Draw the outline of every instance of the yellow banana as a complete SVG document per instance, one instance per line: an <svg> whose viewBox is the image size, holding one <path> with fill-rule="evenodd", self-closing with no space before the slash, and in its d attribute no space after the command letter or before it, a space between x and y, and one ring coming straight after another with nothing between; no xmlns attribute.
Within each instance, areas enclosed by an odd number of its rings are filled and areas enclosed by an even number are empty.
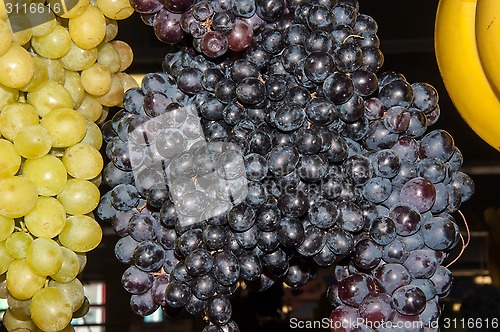
<svg viewBox="0 0 500 332"><path fill-rule="evenodd" d="M438 7L435 25L435 51L440 72L447 90L455 106L468 125L486 142L496 149L500 151L500 103L485 74L477 50L475 32L475 16L477 0L440 0Z"/></svg>
<svg viewBox="0 0 500 332"><path fill-rule="evenodd" d="M477 42L477 46L482 65L490 82L499 97L500 95L500 0L478 0L476 11L476 21L475 26Z"/></svg>

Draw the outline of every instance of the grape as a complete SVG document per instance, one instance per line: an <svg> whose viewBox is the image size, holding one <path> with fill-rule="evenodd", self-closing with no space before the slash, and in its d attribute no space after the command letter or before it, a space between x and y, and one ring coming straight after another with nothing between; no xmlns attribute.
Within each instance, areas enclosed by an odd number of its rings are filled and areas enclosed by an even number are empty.
<svg viewBox="0 0 500 332"><path fill-rule="evenodd" d="M54 287L47 287L38 291L33 297L30 304L31 317L37 326L44 330L61 330L69 324L71 320L73 311L69 302L65 296L62 290Z"/></svg>

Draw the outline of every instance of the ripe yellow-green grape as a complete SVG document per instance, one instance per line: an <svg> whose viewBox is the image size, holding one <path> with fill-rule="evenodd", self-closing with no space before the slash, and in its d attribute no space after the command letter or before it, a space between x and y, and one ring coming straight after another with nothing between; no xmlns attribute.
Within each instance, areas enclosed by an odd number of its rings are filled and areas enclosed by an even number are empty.
<svg viewBox="0 0 500 332"><path fill-rule="evenodd" d="M49 34L37 37L33 37L31 40L31 44L35 52L41 56L47 58L51 59L55 59L63 57L69 51L71 47L71 38L69 33L63 26L57 25Z"/></svg>
<svg viewBox="0 0 500 332"><path fill-rule="evenodd" d="M17 152L12 143L4 139L0 139L0 178L6 178L15 175L18 171L21 164L21 158Z"/></svg>
<svg viewBox="0 0 500 332"><path fill-rule="evenodd" d="M87 252L97 247L102 239L102 229L95 219L92 218L85 215L75 215L67 218L66 224L63 230L58 237L61 244L67 248L77 252Z"/></svg>
<svg viewBox="0 0 500 332"><path fill-rule="evenodd" d="M73 312L79 309L83 305L85 298L84 289L81 281L77 279L74 279L69 282L65 283L58 282L54 280L51 280L48 285L50 287L54 287L60 289L64 294L67 299L71 305Z"/></svg>
<svg viewBox="0 0 500 332"><path fill-rule="evenodd" d="M2 216L0 216L0 242L2 242L6 240L13 232L15 227L15 222L13 218L6 217Z"/></svg>
<svg viewBox="0 0 500 332"><path fill-rule="evenodd" d="M30 269L25 259L19 259L12 262L7 272L6 278L8 291L11 295L20 300L27 300L33 297L36 292L43 288L45 284L46 278L35 273Z"/></svg>
<svg viewBox="0 0 500 332"><path fill-rule="evenodd" d="M6 285L6 274L4 273L5 274L0 274L0 298L2 299L6 299L8 296L8 291Z"/></svg>
<svg viewBox="0 0 500 332"><path fill-rule="evenodd" d="M100 187L102 183L102 174L100 174L94 178L90 179L89 181L95 185L95 186ZM93 218L95 218L95 216L91 213L87 215Z"/></svg>
<svg viewBox="0 0 500 332"><path fill-rule="evenodd" d="M81 72L81 82L86 92L94 96L102 96L110 90L112 82L112 76L109 70L105 67L97 63Z"/></svg>
<svg viewBox="0 0 500 332"><path fill-rule="evenodd" d="M10 255L6 249L5 242L6 241L2 241L1 243L0 241L0 274L1 274L5 273L8 269L10 265L14 260L14 258Z"/></svg>
<svg viewBox="0 0 500 332"><path fill-rule="evenodd" d="M111 86L108 92L101 96L95 97L103 106L112 107L119 105L122 101L125 93L123 85L121 81L118 76L114 75L113 74L112 79Z"/></svg>
<svg viewBox="0 0 500 332"><path fill-rule="evenodd" d="M39 118L34 108L30 104L17 102L13 102L2 109L0 113L0 130L3 136L8 139L12 141L20 130L25 127L39 124Z"/></svg>
<svg viewBox="0 0 500 332"><path fill-rule="evenodd" d="M134 77L126 73L121 72L116 74L121 81L125 92L131 88L137 87L139 86L137 82Z"/></svg>
<svg viewBox="0 0 500 332"><path fill-rule="evenodd" d="M80 270L80 266L79 259L76 253L69 249L63 246L61 246L62 255L63 257L62 261L62 265L58 272L49 276L54 280L61 283L66 283L71 281L76 278Z"/></svg>
<svg viewBox="0 0 500 332"><path fill-rule="evenodd" d="M95 97L86 93L80 105L76 110L77 112L81 114L89 121L96 122L101 116L103 112L103 106L99 103Z"/></svg>
<svg viewBox="0 0 500 332"><path fill-rule="evenodd" d="M98 53L97 62L101 65L105 67L112 73L117 73L120 69L121 63L120 56L116 49L109 43L103 43L98 46Z"/></svg>
<svg viewBox="0 0 500 332"><path fill-rule="evenodd" d="M81 82L81 78L79 73L67 70L65 70L65 79L64 86L71 96L74 101L73 109L78 108L81 104L85 95L85 91Z"/></svg>
<svg viewBox="0 0 500 332"><path fill-rule="evenodd" d="M0 1L0 19L5 20L8 18L8 14L6 9L4 1Z"/></svg>
<svg viewBox="0 0 500 332"><path fill-rule="evenodd" d="M28 159L32 159L39 158L47 154L50 150L52 146L53 140L47 129L39 124L35 125L29 126L23 128L19 131L14 139L14 146L16 151L23 157Z"/></svg>
<svg viewBox="0 0 500 332"><path fill-rule="evenodd" d="M57 195L57 199L61 202L67 213L73 215L86 214L94 210L98 205L100 197L99 189L93 184L90 181L77 179L69 179L66 184L63 190ZM69 248L73 250L73 248L66 246ZM68 226L66 221L66 227ZM78 249L73 251L79 251Z"/></svg>
<svg viewBox="0 0 500 332"><path fill-rule="evenodd" d="M24 217L25 226L31 234L39 238L54 238L61 232L64 227L66 220L66 213L61 203L53 197L48 197L40 196L34 209Z"/></svg>
<svg viewBox="0 0 500 332"><path fill-rule="evenodd" d="M84 302L80 308L76 311L73 314L73 318L79 318L83 317L88 313L90 309L90 305L89 301L87 297L85 297Z"/></svg>
<svg viewBox="0 0 500 332"><path fill-rule="evenodd" d="M27 100L29 104L33 106L40 117L44 117L50 112L57 109L68 108L73 109L74 101L71 95L65 87L59 84L54 81L49 80L44 86L37 90L27 94Z"/></svg>
<svg viewBox="0 0 500 332"><path fill-rule="evenodd" d="M12 33L8 24L2 19L0 19L0 56L4 55L10 48L13 42Z"/></svg>
<svg viewBox="0 0 500 332"><path fill-rule="evenodd" d="M35 324L32 320L24 320L16 316L12 311L8 309L5 313L3 317L3 323L7 331L26 332L35 332L39 330Z"/></svg>
<svg viewBox="0 0 500 332"><path fill-rule="evenodd" d="M130 46L126 43L122 41L116 40L114 40L110 42L117 51L119 53L121 62L120 69L121 72L125 71L132 63L133 59L133 52Z"/></svg>
<svg viewBox="0 0 500 332"><path fill-rule="evenodd" d="M48 130L53 139L52 146L55 147L69 147L81 141L85 135L86 129L85 119L82 115L70 108L63 108L55 110L48 113L41 119L40 124Z"/></svg>
<svg viewBox="0 0 500 332"><path fill-rule="evenodd" d="M33 18L36 20L31 24L32 28L32 33L33 37L37 37L44 36L50 33L55 29L57 25L57 21L54 14L52 10L41 10L30 13L29 18ZM38 22L45 22L41 24Z"/></svg>
<svg viewBox="0 0 500 332"><path fill-rule="evenodd" d="M21 88L29 83L34 74L35 66L32 57L26 49L15 43L13 43L7 52L0 57L0 83L12 88Z"/></svg>
<svg viewBox="0 0 500 332"><path fill-rule="evenodd" d="M62 267L62 252L58 243L51 239L45 238L37 238L32 243L28 249L26 257L26 261L31 270L37 274L43 276L48 276L57 272Z"/></svg>
<svg viewBox="0 0 500 332"><path fill-rule="evenodd" d="M70 322L72 318L72 313L73 313L71 304L61 289L53 287L45 287L34 294L30 305L30 309L33 322L35 323L37 327L44 331L59 331L66 327Z"/></svg>
<svg viewBox="0 0 500 332"><path fill-rule="evenodd" d="M28 249L33 241L33 237L30 234L22 231L12 233L5 242L5 248L9 255L16 259L23 259L26 257Z"/></svg>
<svg viewBox="0 0 500 332"><path fill-rule="evenodd" d="M64 56L60 58L62 64L64 68L69 70L76 71L81 71L86 69L90 67L94 64L97 59L97 48L86 50L79 47L76 44L72 43L69 51Z"/></svg>
<svg viewBox="0 0 500 332"><path fill-rule="evenodd" d="M49 75L48 70L46 63L41 60L41 59L37 57L33 57L35 67L35 71L33 77L28 84L20 89L25 92L29 92L34 91L39 89L46 84L49 79Z"/></svg>
<svg viewBox="0 0 500 332"><path fill-rule="evenodd" d="M106 22L103 14L98 7L90 5L86 8L85 12L78 16L73 18L70 18L68 24L68 28L71 38L76 45L83 49L91 49L97 47L102 42L105 37L106 31Z"/></svg>
<svg viewBox="0 0 500 332"><path fill-rule="evenodd" d="M102 125L107 119L108 121L109 109L108 107L103 107L102 109L102 113L100 118L95 122L100 125Z"/></svg>
<svg viewBox="0 0 500 332"><path fill-rule="evenodd" d="M87 256L85 252L75 252L78 258L80 266L79 273L81 273L84 269L86 267L87 261Z"/></svg>
<svg viewBox="0 0 500 332"><path fill-rule="evenodd" d="M105 37L103 41L107 43L115 39L118 33L118 24L116 20L114 20L106 18L106 33Z"/></svg>
<svg viewBox="0 0 500 332"><path fill-rule="evenodd" d="M46 64L48 70L49 80L64 86L65 74L65 70L63 66L61 61L58 59L49 59L41 57L37 57L41 60Z"/></svg>
<svg viewBox="0 0 500 332"><path fill-rule="evenodd" d="M32 37L32 30L33 29L30 28L15 32L12 36L13 38L13 43L22 46L28 43ZM17 26L28 26L31 24L28 19L26 15L16 15L15 17L11 16L7 22L12 31L11 25Z"/></svg>
<svg viewBox="0 0 500 332"><path fill-rule="evenodd" d="M35 207L38 196L35 185L28 179L20 176L13 176L1 179L0 180L0 197L2 198L0 201L0 215L13 218L18 218L23 216L30 212Z"/></svg>
<svg viewBox="0 0 500 332"><path fill-rule="evenodd" d="M62 158L62 161L69 175L78 179L89 180L98 176L102 170L104 162L102 156L98 150L89 144L82 143L78 143L66 149L66 150Z"/></svg>
<svg viewBox="0 0 500 332"><path fill-rule="evenodd" d="M82 14L86 9L89 5L90 1L88 0L78 0L76 1L74 0L70 2L73 6L68 11L66 6L63 11L60 11L56 12L56 16L57 15L64 18L71 18L76 17ZM59 4L64 3L65 5L65 1L57 0L49 0L49 4L51 5L51 8L55 8L56 4Z"/></svg>
<svg viewBox="0 0 500 332"><path fill-rule="evenodd" d="M56 196L62 191L67 181L67 173L63 163L60 159L52 155L47 155L40 158L27 160L24 163L22 169L22 176L30 180L34 184L38 194L42 196Z"/></svg>
<svg viewBox="0 0 500 332"><path fill-rule="evenodd" d="M103 142L102 133L98 125L95 123L87 120L86 123L87 127L86 136L82 139L81 143L85 143L90 145L94 147L95 149L100 150L101 147Z"/></svg>
<svg viewBox="0 0 500 332"><path fill-rule="evenodd" d="M125 19L133 14L134 10L129 1L130 0L97 0L97 5L104 15L110 19L119 20Z"/></svg>
<svg viewBox="0 0 500 332"><path fill-rule="evenodd" d="M9 309L14 315L14 316L19 318L23 320L31 320L31 314L29 306L30 306L30 300L20 300L16 298L9 294L7 298L7 303L9 307Z"/></svg>
<svg viewBox="0 0 500 332"><path fill-rule="evenodd" d="M19 91L18 89L10 88L0 83L0 112L7 105L12 103L18 100L19 96Z"/></svg>

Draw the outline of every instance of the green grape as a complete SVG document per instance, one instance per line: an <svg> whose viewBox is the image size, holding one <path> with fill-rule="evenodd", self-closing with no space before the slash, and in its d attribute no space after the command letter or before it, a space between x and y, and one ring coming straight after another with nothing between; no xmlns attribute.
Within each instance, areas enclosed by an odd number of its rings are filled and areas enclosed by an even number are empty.
<svg viewBox="0 0 500 332"><path fill-rule="evenodd" d="M13 176L17 173L20 167L21 163L21 157L16 151L13 144L7 140L4 139L0 139L0 157L1 155L0 164L0 178L5 178Z"/></svg>
<svg viewBox="0 0 500 332"><path fill-rule="evenodd" d="M63 56L70 50L71 44L71 38L69 33L63 26L57 25L53 30L53 31L46 35L37 37L33 37L31 40L31 44L35 52L39 55L46 58L53 59L61 58Z"/></svg>
<svg viewBox="0 0 500 332"><path fill-rule="evenodd" d="M32 243L27 252L26 259L27 262L32 271L42 276L48 276L57 273L61 267L63 258L60 245L51 239L43 238L37 238Z"/></svg>
<svg viewBox="0 0 500 332"><path fill-rule="evenodd" d="M0 110L1 110L6 106L18 100L19 96L19 91L18 89L10 88L0 83ZM1 128L0 131L2 130Z"/></svg>
<svg viewBox="0 0 500 332"><path fill-rule="evenodd" d="M61 247L62 253L62 265L58 272L49 276L54 280L58 282L65 283L69 282L75 278L79 274L80 270L80 262L78 257L76 253L69 249L65 247Z"/></svg>
<svg viewBox="0 0 500 332"><path fill-rule="evenodd" d="M0 243L0 274L4 274L8 269L10 265L14 260L14 258L7 252L5 244L5 241L1 242Z"/></svg>
<svg viewBox="0 0 500 332"><path fill-rule="evenodd" d="M95 122L100 118L103 112L103 107L101 103L93 96L85 92L85 95L80 105L76 110L85 117L88 121Z"/></svg>
<svg viewBox="0 0 500 332"><path fill-rule="evenodd" d="M7 52L0 57L0 83L6 86L19 89L28 84L34 75L35 67L32 57L28 51L16 43L13 43Z"/></svg>
<svg viewBox="0 0 500 332"><path fill-rule="evenodd" d="M4 55L10 48L12 44L13 40L11 31L9 26L2 18L0 21L0 56Z"/></svg>
<svg viewBox="0 0 500 332"><path fill-rule="evenodd" d="M30 299L26 300L20 300L16 298L9 294L7 298L7 301L9 308L15 316L23 320L30 320L31 318L30 307L29 309L30 303Z"/></svg>
<svg viewBox="0 0 500 332"><path fill-rule="evenodd" d="M100 150L101 147L103 142L102 133L99 127L96 123L95 123L88 120L86 122L87 127L86 136L82 139L81 143L89 144L90 145L94 147L95 149Z"/></svg>
<svg viewBox="0 0 500 332"><path fill-rule="evenodd" d="M84 300L83 304L80 307L80 308L73 313L73 318L79 318L83 317L89 312L90 308L90 303L87 297L85 297Z"/></svg>
<svg viewBox="0 0 500 332"><path fill-rule="evenodd" d="M31 315L34 322L41 330L48 331L58 331L64 329L71 321L73 311L72 310L71 304L62 290L54 287L45 287L34 294L30 305Z"/></svg>
<svg viewBox="0 0 500 332"><path fill-rule="evenodd" d="M125 93L123 85L121 79L116 75L112 75L111 87L108 92L101 96L95 98L104 106L112 107L119 105L122 101Z"/></svg>
<svg viewBox="0 0 500 332"><path fill-rule="evenodd" d="M35 293L44 287L46 278L36 274L29 267L25 259L17 260L12 262L6 275L7 287L8 290L11 295L20 300L27 300L33 297Z"/></svg>
<svg viewBox="0 0 500 332"><path fill-rule="evenodd" d="M60 193L63 189L67 181L67 174L64 165L60 159L52 155L47 155L37 159L26 160L23 165L22 172L23 177L30 179L35 186L39 195L46 196L54 196Z"/></svg>
<svg viewBox="0 0 500 332"><path fill-rule="evenodd" d="M56 15L63 18L69 18L76 17L82 14L89 5L90 1L88 0L74 0L70 2L73 6L68 10L63 10L55 12ZM48 1L51 6L51 8L56 8L55 6L61 4L61 0L48 0Z"/></svg>
<svg viewBox="0 0 500 332"><path fill-rule="evenodd" d="M118 24L116 20L112 19L106 18L106 35L103 41L103 42L108 43L113 40L117 36L118 32Z"/></svg>
<svg viewBox="0 0 500 332"><path fill-rule="evenodd" d="M39 123L48 130L53 139L52 147L69 147L81 141L86 133L86 128L85 119L82 115L70 108L64 108L60 109L54 110L45 115Z"/></svg>
<svg viewBox="0 0 500 332"><path fill-rule="evenodd" d="M82 283L76 278L66 283L62 283L52 280L48 283L49 287L54 287L60 289L63 293L70 304L72 308L72 312L76 311L83 305L85 297L84 290Z"/></svg>
<svg viewBox="0 0 500 332"><path fill-rule="evenodd" d="M87 256L85 252L75 252L78 258L79 262L79 272L77 273L81 273L84 269L86 267L87 261Z"/></svg>
<svg viewBox="0 0 500 332"><path fill-rule="evenodd" d="M126 70L132 63L133 59L133 51L131 47L125 42L117 40L114 40L110 42L117 51L119 53L121 62L120 71L122 72Z"/></svg>
<svg viewBox="0 0 500 332"><path fill-rule="evenodd" d="M74 105L74 101L71 95L65 87L50 79L44 86L37 90L27 94L27 102L33 106L40 117L44 117L50 112L54 110L61 109L72 109Z"/></svg>
<svg viewBox="0 0 500 332"><path fill-rule="evenodd" d="M30 92L35 91L39 89L47 83L49 79L49 74L47 64L38 57L32 57L35 65L35 71L33 77L27 85L23 86L20 90L26 92Z"/></svg>
<svg viewBox="0 0 500 332"><path fill-rule="evenodd" d="M26 332L35 332L39 331L37 327L34 322L30 319L28 320L24 320L17 317L12 311L13 310L8 309L5 313L3 317L3 323L7 331Z"/></svg>
<svg viewBox="0 0 500 332"><path fill-rule="evenodd" d="M84 215L75 215L67 218L66 225L59 235L59 241L63 246L76 252L87 252L97 247L102 239L102 229L95 219Z"/></svg>
<svg viewBox="0 0 500 332"><path fill-rule="evenodd" d="M28 214L24 218L25 225L29 232L35 236L41 238L54 238L59 234L64 227L66 220L66 213L61 203L53 197L48 197L40 196L34 209Z"/></svg>
<svg viewBox="0 0 500 332"><path fill-rule="evenodd" d="M95 186L100 187L102 183L102 173L101 173L96 177L95 178L88 180L95 185ZM95 219L95 216L91 213L87 214L86 214Z"/></svg>
<svg viewBox="0 0 500 332"><path fill-rule="evenodd" d="M120 69L120 55L112 45L108 43L101 43L98 48L98 53L97 62L101 65L105 67L112 73L117 73Z"/></svg>
<svg viewBox="0 0 500 332"><path fill-rule="evenodd" d="M20 130L14 139L14 146L16 151L23 157L29 159L34 159L39 158L47 154L51 149L53 140L49 133L47 129L39 124L31 126L25 127Z"/></svg>
<svg viewBox="0 0 500 332"><path fill-rule="evenodd" d="M6 217L17 218L21 217L27 214L35 207L38 196L36 187L28 178L17 176L12 176L4 179L0 179L0 197L2 198L0 201L0 214Z"/></svg>
<svg viewBox="0 0 500 332"><path fill-rule="evenodd" d="M15 226L15 222L13 218L5 217L0 215L0 242L4 241L13 233Z"/></svg>
<svg viewBox="0 0 500 332"><path fill-rule="evenodd" d="M14 232L6 239L5 244L5 249L9 255L16 259L21 259L26 258L27 252L33 241L33 237L28 233L20 231L21 232Z"/></svg>
<svg viewBox="0 0 500 332"><path fill-rule="evenodd" d="M62 64L65 69L73 71L81 71L91 67L95 63L97 59L97 48L86 50L79 47L76 44L72 43L69 51L64 56L60 58Z"/></svg>
<svg viewBox="0 0 500 332"><path fill-rule="evenodd" d="M66 149L66 150L62 158L62 161L68 173L73 177L78 179L89 180L98 176L102 170L104 162L102 156L98 150L89 144L82 143L78 143Z"/></svg>
<svg viewBox="0 0 500 332"><path fill-rule="evenodd" d="M49 80L61 85L64 85L65 75L65 70L60 59L49 59L41 57L37 57L43 62L44 62L47 67L48 71Z"/></svg>
<svg viewBox="0 0 500 332"><path fill-rule="evenodd" d="M32 105L25 103L15 102L5 106L0 113L0 130L3 136L11 141L13 141L19 130L27 126L35 125L39 123L39 118L35 110Z"/></svg>
<svg viewBox="0 0 500 332"><path fill-rule="evenodd" d="M78 108L81 104L85 95L85 91L81 82L81 78L79 73L68 70L65 70L65 79L64 86L71 95L74 101L73 108Z"/></svg>
<svg viewBox="0 0 500 332"><path fill-rule="evenodd" d="M51 33L57 26L57 22L55 16L53 12L48 10L43 11L39 11L33 14L37 20L35 24L32 24L33 28L32 29L32 33L33 37L37 37L44 36ZM45 22L41 24L36 24L40 22Z"/></svg>
<svg viewBox="0 0 500 332"><path fill-rule="evenodd" d="M69 179L66 184L63 190L57 195L57 199L61 202L65 209L67 214L76 215L89 213L95 209L99 203L100 193L98 188L93 184L87 180L73 179Z"/></svg>
<svg viewBox="0 0 500 332"><path fill-rule="evenodd" d="M97 0L97 5L102 12L107 17L111 19L118 20L126 19L128 17L133 14L134 10L129 1L130 0Z"/></svg>
<svg viewBox="0 0 500 332"><path fill-rule="evenodd" d="M94 96L101 96L105 94L110 90L112 83L112 76L109 70L105 67L97 63L81 72L81 82L86 92Z"/></svg>
<svg viewBox="0 0 500 332"><path fill-rule="evenodd" d="M82 14L76 17L69 19L68 28L71 38L76 45L83 49L91 49L96 47L104 40L106 32L106 21L104 15L97 6L88 6Z"/></svg>

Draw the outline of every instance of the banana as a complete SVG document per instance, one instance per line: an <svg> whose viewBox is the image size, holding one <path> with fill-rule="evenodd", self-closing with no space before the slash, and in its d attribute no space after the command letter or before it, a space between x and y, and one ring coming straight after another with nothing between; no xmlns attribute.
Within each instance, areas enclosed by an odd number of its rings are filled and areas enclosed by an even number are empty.
<svg viewBox="0 0 500 332"><path fill-rule="evenodd" d="M478 0L476 11L476 21L475 26L477 42L477 46L482 65L490 82L497 94L497 96L500 96L500 1L496 0Z"/></svg>
<svg viewBox="0 0 500 332"><path fill-rule="evenodd" d="M496 149L500 151L500 103L483 69L476 46L475 27L475 16L477 0L441 0L438 6L435 24L435 50L439 69L446 88L455 106L465 121L482 139Z"/></svg>

